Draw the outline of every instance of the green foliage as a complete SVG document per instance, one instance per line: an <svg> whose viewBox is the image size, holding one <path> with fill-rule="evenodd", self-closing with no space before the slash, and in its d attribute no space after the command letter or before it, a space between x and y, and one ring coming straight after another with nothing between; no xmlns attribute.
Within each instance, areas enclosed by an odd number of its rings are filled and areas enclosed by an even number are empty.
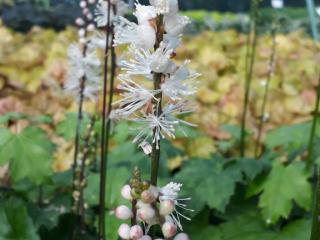
<svg viewBox="0 0 320 240"><path fill-rule="evenodd" d="M297 220L289 224L279 231L268 229L262 221L258 213L254 211L250 210L243 214L237 216L230 221L217 226L200 227L201 222L203 225L203 220L200 222L195 222L200 225L192 230L192 234L191 238L195 240L209 239L212 240L255 240L259 239L264 240L266 239L271 240L299 240L308 238L310 229L309 228L310 223L306 219Z"/></svg>
<svg viewBox="0 0 320 240"><path fill-rule="evenodd" d="M68 140L71 140L75 138L75 132L77 124L77 117L78 119L77 113L73 112L70 112L65 114L65 119L58 124L56 128L57 134L62 136L63 137ZM87 132L87 126L89 123L89 118L85 115L84 115L81 126L81 130L80 132L81 136L84 136Z"/></svg>
<svg viewBox="0 0 320 240"><path fill-rule="evenodd" d="M3 240L36 240L40 239L37 234L37 230L33 224L31 219L28 215L27 210L22 201L13 198L6 202L2 201L0 207L0 239Z"/></svg>
<svg viewBox="0 0 320 240"><path fill-rule="evenodd" d="M286 126L284 126L273 130L268 133L266 139L265 143L267 147L271 149L277 147L282 147L280 146L287 148L288 150L293 149L298 149L307 144L309 139L309 134L311 130L311 124L312 123L309 122L305 123L297 124Z"/></svg>
<svg viewBox="0 0 320 240"><path fill-rule="evenodd" d="M285 167L280 161L276 161L273 163L273 167L267 178L256 187L256 192L263 191L260 197L259 203L259 207L261 207L264 219L269 223L274 224L282 217L287 219L293 207L293 202L305 210L310 210L312 197L312 192L310 183L308 181L308 174L305 170L305 165L300 162L295 162Z"/></svg>
<svg viewBox="0 0 320 240"><path fill-rule="evenodd" d="M12 134L8 129L0 129L1 140L0 141L0 163L1 165L9 163L11 179L14 181L18 181L24 178L28 178L35 183L40 184L46 178L52 174L52 170L51 166L52 162L52 155L54 148L53 144L49 140L45 132L38 128L32 127L28 127L17 134Z"/></svg>
<svg viewBox="0 0 320 240"><path fill-rule="evenodd" d="M196 210L201 210L205 204L209 206L209 207L223 212L228 204L231 197L235 192L236 184L242 181L245 176L249 177L251 179L253 178L263 170L265 164L261 161L256 161L252 159L244 159L227 164L227 160L220 157L215 156L209 160L192 160L186 163L182 170L176 175L176 179L184 184L185 192L192 196L193 200L196 204Z"/></svg>
<svg viewBox="0 0 320 240"><path fill-rule="evenodd" d="M127 169L128 168L110 168L107 173L107 181L108 181L106 193L106 207L111 209L117 206L122 202L122 198L120 192L121 188L127 181L131 174ZM99 174L90 174L87 179L88 182L85 191L85 199L88 204L93 205L97 205L99 202L99 188L100 178Z"/></svg>

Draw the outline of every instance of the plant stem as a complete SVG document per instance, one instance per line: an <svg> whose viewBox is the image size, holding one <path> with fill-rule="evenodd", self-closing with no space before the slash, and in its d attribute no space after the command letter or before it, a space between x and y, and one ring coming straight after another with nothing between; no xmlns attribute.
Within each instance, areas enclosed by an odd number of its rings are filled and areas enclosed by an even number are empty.
<svg viewBox="0 0 320 240"><path fill-rule="evenodd" d="M109 132L109 121L106 120L110 112L110 107L107 114L107 95L108 73L109 51L110 46L109 45L110 36L112 36L111 31L112 31L110 22L111 20L111 2L112 1L108 0L108 22L106 28L106 41L104 61L104 73L103 96L103 101L102 118L101 141L101 152L100 175L100 185L99 208L99 213L98 234L100 240L105 240L106 236L105 216L105 212L106 208L105 206L107 173L107 160ZM112 94L110 88L110 94ZM110 101L108 105L110 106Z"/></svg>
<svg viewBox="0 0 320 240"><path fill-rule="evenodd" d="M320 175L319 177L320 170L315 166L316 177L317 181L316 186L314 193L314 203L313 216L312 225L311 236L310 240L318 240L320 236L320 223L319 219L320 215ZM312 165L313 161L312 162L314 139L316 135L317 119L319 114L320 100L320 73L319 75L319 79L317 89L317 93L316 104L314 112L313 121L310 136L308 147L307 169L310 169Z"/></svg>
<svg viewBox="0 0 320 240"><path fill-rule="evenodd" d="M86 161L90 152L90 142L92 135L93 129L95 122L95 118L94 116L91 120L87 134L84 140L83 155L82 159L81 160L81 164L79 180L79 189L80 193L77 210L80 217L80 226L83 231L84 229L85 224L84 211L85 209L84 204L84 198L85 178L85 171Z"/></svg>
<svg viewBox="0 0 320 240"><path fill-rule="evenodd" d="M250 95L251 85L253 74L253 70L255 59L256 48L257 42L257 22L258 8L258 4L257 0L251 0L251 11L250 16L251 22L250 26L251 29L249 35L248 33L247 47L246 62L245 71L246 69L245 75L246 79L245 80L245 91L243 112L241 121L241 125L240 148L240 153L241 157L245 157L245 146L246 130L245 132L246 126L246 120L248 109L249 99ZM252 42L250 41L251 35L252 32L252 39L253 37Z"/></svg>
<svg viewBox="0 0 320 240"><path fill-rule="evenodd" d="M155 140L157 141L154 141L152 146L151 161L151 184L155 186L157 185L158 173L159 169L160 153L160 140ZM159 48L160 44L163 39L164 32L163 27L163 15L159 15L156 20L157 26L157 32L156 34L157 38L155 46L155 50ZM155 107L155 114L156 116L160 116L162 112L162 94L161 92L154 96L158 100L153 102L153 103ZM160 73L154 73L153 82L154 80L154 90L162 89L161 88L162 74ZM153 133L153 139L155 139L156 131L154 128Z"/></svg>
<svg viewBox="0 0 320 240"><path fill-rule="evenodd" d="M272 29L272 48L270 57L268 65L268 74L266 84L264 90L263 102L262 105L259 119L258 130L258 134L255 145L255 157L257 158L259 154L259 148L261 140L262 132L264 126L265 118L265 114L266 108L269 92L269 87L272 75L273 75L274 71L274 65L276 46L276 30L275 23Z"/></svg>

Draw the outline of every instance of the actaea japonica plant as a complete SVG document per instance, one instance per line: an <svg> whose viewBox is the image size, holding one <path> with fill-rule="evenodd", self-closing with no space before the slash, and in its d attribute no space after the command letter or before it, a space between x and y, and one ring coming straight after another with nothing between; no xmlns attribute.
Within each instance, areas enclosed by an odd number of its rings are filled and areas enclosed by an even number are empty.
<svg viewBox="0 0 320 240"><path fill-rule="evenodd" d="M93 19L87 7L89 2L83 0L80 4L87 20L77 19L76 23L79 27L80 47L74 45L70 47L69 56L71 69L66 87L69 93L75 96L79 104L79 114L77 132L79 132L82 116L82 107L84 99L88 98L94 100L100 91L100 73L101 65L96 54L97 48L103 48L107 52L110 40L114 46L123 45L128 45L128 59L120 62L122 72L119 76L122 99L114 103L115 110L111 111L110 103L108 113L102 116L112 120L125 119L133 122L138 125L138 132L133 141L151 158L151 173L150 181L141 180L139 169L134 169L131 181L121 189L122 196L131 202L132 208L120 205L115 211L116 217L125 220L131 219L131 226L124 223L118 229L119 236L123 239L172 239L181 240L190 238L183 231L181 219L191 220L182 212L191 210L187 208L187 202L191 198L183 198L178 195L183 184L171 182L163 187L157 187L161 142L162 138L175 138L175 131L182 129L181 125L195 126L190 123L179 118L180 115L192 112L189 99L196 91L196 79L200 74L188 70L189 60L184 61L181 65L177 65L174 60L176 54L175 49L181 44L181 38L184 28L189 22L189 18L178 15L178 0L150 0L150 6L144 6L137 2L134 15L137 19L137 23L129 21L122 16L126 5L121 0L99 1L95 12L96 16L95 20L98 27L107 27L109 31L111 23L115 35L109 38L99 33L88 34L88 30L93 32L94 26L86 24ZM77 136L74 166L75 174L77 169L79 146L79 136ZM146 78L146 86L148 81L153 83L152 89L138 83L137 79L142 77ZM159 225L161 229L161 234L150 233L149 229L155 225ZM98 235L104 239L103 228ZM121 6L119 15L114 9ZM108 70L105 63L105 75Z"/></svg>
<svg viewBox="0 0 320 240"><path fill-rule="evenodd" d="M179 194L182 184L172 182L162 187L157 187L158 171L159 167L161 143L161 138L174 138L176 130L183 124L193 126L193 125L177 117L180 115L191 112L189 99L196 91L196 78L200 75L187 69L188 59L180 66L174 62L175 50L180 44L183 29L189 22L189 18L178 15L178 0L150 0L150 6L144 6L137 2L134 15L137 19L137 23L131 22L120 16L115 26L115 33L114 46L125 44L128 45L128 60L121 61L122 72L119 77L121 84L119 88L122 92L122 99L116 102L117 108L111 112L111 116L114 120L125 119L137 124L138 133L133 141L141 147L145 154L150 155L151 161L151 174L150 181L141 180L139 169L135 169L133 176L129 183L123 187L121 192L123 197L131 202L131 209L123 205L118 207L115 211L116 217L123 220L131 220L131 226L125 223L120 226L118 230L119 236L123 239L141 240L158 239L174 239L179 240L190 239L185 233L177 233L183 229L180 219L191 220L181 212L191 210L187 208L187 202L191 198L180 198ZM148 88L138 83L136 79L142 76L148 81L153 81L153 89ZM162 236L152 236L158 234L150 234L150 228L155 225L160 225Z"/></svg>

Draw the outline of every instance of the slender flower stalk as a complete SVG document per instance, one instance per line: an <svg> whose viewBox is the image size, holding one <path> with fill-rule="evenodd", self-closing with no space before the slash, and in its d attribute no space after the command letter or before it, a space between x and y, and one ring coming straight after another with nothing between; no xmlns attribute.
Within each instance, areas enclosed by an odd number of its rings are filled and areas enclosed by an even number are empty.
<svg viewBox="0 0 320 240"><path fill-rule="evenodd" d="M262 133L265 121L266 121L266 109L269 93L269 87L272 75L274 74L274 66L276 50L276 23L274 23L272 27L272 34L271 32L272 38L272 42L271 53L268 65L267 81L264 84L264 94L261 109L259 120L258 129L258 134L255 145L255 157L257 158L259 154L259 148L261 141Z"/></svg>
<svg viewBox="0 0 320 240"><path fill-rule="evenodd" d="M97 26L105 28L106 33L104 41L100 35L93 42L100 46L104 44L104 70L103 93L102 123L101 136L101 151L100 174L100 185L99 208L99 216L98 231L99 239L105 240L106 236L106 232L105 213L106 209L105 204L106 193L107 175L108 153L109 141L111 125L110 119L110 115L112 108L115 73L116 67L116 57L115 50L111 43L113 42L114 36L114 32L113 21L117 18L117 14L124 15L127 10L127 5L120 0L113 1L107 0L109 1L100 1L100 2L96 11L96 18ZM109 79L108 73L109 60L111 57L111 74ZM109 97L107 100L108 80L109 82Z"/></svg>
<svg viewBox="0 0 320 240"><path fill-rule="evenodd" d="M129 44L128 59L120 62L123 72L119 77L121 81L119 89L123 98L113 104L118 106L112 111L110 116L113 120L126 119L136 124L137 134L133 141L141 147L145 154L151 157L151 182L142 181L139 170L135 169L131 180L128 185L124 186L121 192L123 197L131 202L131 209L123 205L118 207L115 211L115 216L122 220L131 220L131 226L123 224L119 227L118 234L123 239L143 239L148 240L152 239L149 233L151 226L160 225L163 237L167 239L173 239L178 230L183 230L180 218L191 220L180 211L187 210L185 202L191 198L177 198L182 184L171 183L162 188L157 188L161 143L162 138L175 138L176 130L180 128L181 124L191 126L193 125L177 117L183 114L190 113L189 99L195 92L196 78L200 75L187 69L188 60L179 66L174 62L175 50L180 44L181 35L185 26L189 22L188 18L178 15L178 0L150 0L150 6L144 6L137 2L134 15L137 19L137 23L131 22L120 16L115 26L115 38L113 42L115 46ZM142 76L148 81L153 81L153 88L150 89L135 81L137 76ZM175 239L183 238L188 239L186 234L178 234Z"/></svg>
<svg viewBox="0 0 320 240"><path fill-rule="evenodd" d="M320 220L319 222L320 214L320 170L316 165L315 167L315 175L317 180L315 189L314 194L314 199L313 216L311 234L311 236L310 240L315 240L319 239L320 235ZM316 128L319 114L320 100L320 73L319 75L319 79L317 89L317 93L316 104L313 117L313 120L308 147L307 169L311 169L313 162L313 158L312 160L313 153L314 139L316 135Z"/></svg>
<svg viewBox="0 0 320 240"><path fill-rule="evenodd" d="M259 0L251 0L250 23L250 32L247 39L247 49L245 67L245 91L243 107L243 112L241 120L241 125L240 148L240 153L241 157L245 157L246 125L246 117L247 119L249 101L251 89L251 84L253 76L253 71L255 59L257 42L257 28L258 12Z"/></svg>

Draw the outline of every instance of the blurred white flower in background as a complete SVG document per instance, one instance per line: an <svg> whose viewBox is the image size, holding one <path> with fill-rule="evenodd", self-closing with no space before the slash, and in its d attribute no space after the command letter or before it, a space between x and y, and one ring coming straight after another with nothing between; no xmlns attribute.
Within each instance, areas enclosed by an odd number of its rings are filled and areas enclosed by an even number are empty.
<svg viewBox="0 0 320 240"><path fill-rule="evenodd" d="M280 9L284 7L284 1L282 0L271 0L271 4L273 8L278 9Z"/></svg>

